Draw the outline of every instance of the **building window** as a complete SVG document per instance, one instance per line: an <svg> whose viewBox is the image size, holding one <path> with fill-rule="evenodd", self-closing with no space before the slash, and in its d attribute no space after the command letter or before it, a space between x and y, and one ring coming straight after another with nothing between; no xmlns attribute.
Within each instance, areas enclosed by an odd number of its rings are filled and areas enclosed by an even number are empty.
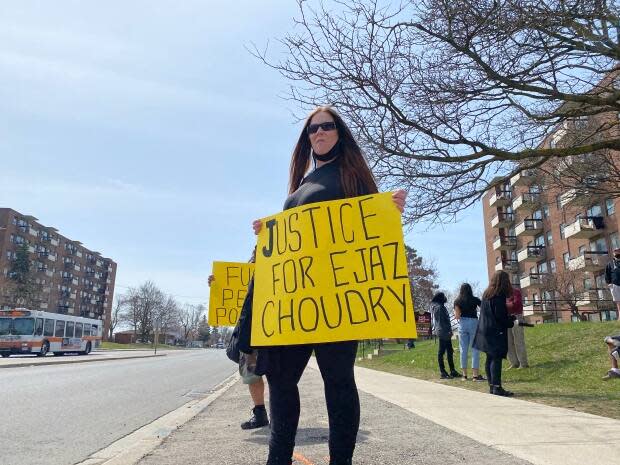
<svg viewBox="0 0 620 465"><path fill-rule="evenodd" d="M605 203L606 207L607 216L615 214L615 207L614 200L612 199L607 199Z"/></svg>
<svg viewBox="0 0 620 465"><path fill-rule="evenodd" d="M603 216L603 211L600 205L594 205L587 210L587 216L590 217Z"/></svg>
<svg viewBox="0 0 620 465"><path fill-rule="evenodd" d="M607 246L606 239L603 237L597 240L590 243L590 250L593 251L603 252L607 252Z"/></svg>
<svg viewBox="0 0 620 465"><path fill-rule="evenodd" d="M612 250L620 247L620 238L618 232L615 232L609 236L611 246Z"/></svg>
<svg viewBox="0 0 620 465"><path fill-rule="evenodd" d="M552 259L549 263L549 267L552 273L555 273L557 268L555 259Z"/></svg>
<svg viewBox="0 0 620 465"><path fill-rule="evenodd" d="M548 218L549 216L549 209L548 205L544 205L543 208L543 216L544 218Z"/></svg>
<svg viewBox="0 0 620 465"><path fill-rule="evenodd" d="M578 252L578 256L584 255L582 254L586 251L586 247L587 246L583 245L579 247Z"/></svg>
<svg viewBox="0 0 620 465"><path fill-rule="evenodd" d="M552 233L551 231L548 231L546 236L547 238L547 245L551 245L553 244L553 240Z"/></svg>
<svg viewBox="0 0 620 465"><path fill-rule="evenodd" d="M563 223L559 225L560 235L561 239L565 239L565 227L567 226Z"/></svg>
<svg viewBox="0 0 620 465"><path fill-rule="evenodd" d="M567 267L570 259L570 255L569 252L565 252L563 255L563 262L566 268L566 265Z"/></svg>

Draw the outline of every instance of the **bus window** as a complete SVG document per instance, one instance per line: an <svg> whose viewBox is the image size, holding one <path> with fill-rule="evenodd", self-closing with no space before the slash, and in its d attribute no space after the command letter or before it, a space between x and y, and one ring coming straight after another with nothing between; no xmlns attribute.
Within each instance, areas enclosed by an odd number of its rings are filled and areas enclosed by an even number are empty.
<svg viewBox="0 0 620 465"><path fill-rule="evenodd" d="M41 336L43 335L43 331L44 321L42 318L38 318L37 317L36 322L35 336Z"/></svg>
<svg viewBox="0 0 620 465"><path fill-rule="evenodd" d="M77 322L75 325L75 337L77 338L81 338L83 333L83 327L82 323Z"/></svg>
<svg viewBox="0 0 620 465"><path fill-rule="evenodd" d="M54 322L55 320L50 319L46 319L44 325L44 336L53 336L54 334Z"/></svg>
<svg viewBox="0 0 620 465"><path fill-rule="evenodd" d="M64 335L65 322L60 320L58 320L56 321L55 332L55 337L63 337Z"/></svg>
<svg viewBox="0 0 620 465"><path fill-rule="evenodd" d="M91 325L87 323L85 323L84 326L83 335L86 336L90 336L91 332Z"/></svg>
<svg viewBox="0 0 620 465"><path fill-rule="evenodd" d="M0 318L0 335L9 335L10 332L11 320L10 318Z"/></svg>
<svg viewBox="0 0 620 465"><path fill-rule="evenodd" d="M93 324L91 330L91 335L96 336L98 336L98 326Z"/></svg>
<svg viewBox="0 0 620 465"><path fill-rule="evenodd" d="M15 318L13 322L13 326L12 335L34 335L34 318Z"/></svg>
<svg viewBox="0 0 620 465"><path fill-rule="evenodd" d="M74 322L71 321L67 321L66 323L65 336L66 338L70 338L74 337Z"/></svg>

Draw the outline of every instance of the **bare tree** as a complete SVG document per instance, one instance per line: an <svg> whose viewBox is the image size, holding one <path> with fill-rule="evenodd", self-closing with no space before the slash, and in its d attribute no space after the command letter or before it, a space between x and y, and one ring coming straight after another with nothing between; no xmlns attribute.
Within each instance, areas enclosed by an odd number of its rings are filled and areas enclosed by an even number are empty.
<svg viewBox="0 0 620 465"><path fill-rule="evenodd" d="M584 282L585 274L583 271L571 270L567 268L562 270L557 270L553 273L545 274L542 280L543 286L542 292L555 297L550 302L546 302L547 299L541 299L540 304L548 306L552 311L557 311L562 307L567 307L570 311L572 316L576 316L581 319L585 318L579 310L578 303L584 299Z"/></svg>
<svg viewBox="0 0 620 465"><path fill-rule="evenodd" d="M185 304L180 313L180 325L183 335L184 340L187 341L197 335L199 325L201 316L204 314L205 309L203 305L195 305Z"/></svg>
<svg viewBox="0 0 620 465"><path fill-rule="evenodd" d="M433 263L428 263L421 257L417 255L417 251L413 248L406 245L405 250L409 278L411 286L412 296L415 308L417 312L424 312L429 311L431 300L434 294L438 289L438 285L436 281L438 278L438 273Z"/></svg>
<svg viewBox="0 0 620 465"><path fill-rule="evenodd" d="M126 307L124 313L124 319L133 327L136 338L144 342L148 340L153 331L155 312L160 310L166 303L165 295L152 281L148 281L136 288L129 288L125 295Z"/></svg>
<svg viewBox="0 0 620 465"><path fill-rule="evenodd" d="M124 296L121 295L117 297L112 310L110 319L108 340L112 341L114 331L120 322L123 321L123 312L125 304Z"/></svg>
<svg viewBox="0 0 620 465"><path fill-rule="evenodd" d="M497 185L523 170L552 166L560 159L586 160L592 154L612 162L620 144L617 113L620 109L620 90L614 81L618 72L620 21L616 0L404 0L396 3L385 0L360 0L321 2L298 0L299 14L293 31L279 40L285 51L281 60L255 47L252 53L292 81L289 97L304 109L332 102L359 136L375 172L385 188L405 186L410 190L410 205L405 214L405 221L454 219L461 210L475 203L492 185ZM597 184L607 195L620 196L616 163L602 170ZM560 133L569 134L585 121L591 122L562 144L553 139ZM591 188L593 183L591 176L581 186Z"/></svg>

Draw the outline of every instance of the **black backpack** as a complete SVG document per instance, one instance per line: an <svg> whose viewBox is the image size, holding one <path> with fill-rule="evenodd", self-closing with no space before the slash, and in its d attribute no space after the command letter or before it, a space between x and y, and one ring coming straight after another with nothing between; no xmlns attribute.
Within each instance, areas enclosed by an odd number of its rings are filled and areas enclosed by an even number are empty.
<svg viewBox="0 0 620 465"><path fill-rule="evenodd" d="M240 351L248 354L252 352L252 349L250 345L251 333L252 309L252 304L254 283L254 279L252 278L249 284L247 293L243 303L239 318L234 329L226 349L226 354L230 360L238 364L240 357Z"/></svg>

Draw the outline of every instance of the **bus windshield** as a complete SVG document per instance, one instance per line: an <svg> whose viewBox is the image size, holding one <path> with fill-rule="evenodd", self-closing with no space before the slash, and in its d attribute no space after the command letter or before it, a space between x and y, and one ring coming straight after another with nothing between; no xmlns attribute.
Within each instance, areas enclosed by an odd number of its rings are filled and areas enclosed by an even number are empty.
<svg viewBox="0 0 620 465"><path fill-rule="evenodd" d="M0 336L5 335L9 335L10 333L11 319L9 318L0 318Z"/></svg>
<svg viewBox="0 0 620 465"><path fill-rule="evenodd" d="M34 318L15 318L13 321L13 327L11 333L13 335L34 335Z"/></svg>

